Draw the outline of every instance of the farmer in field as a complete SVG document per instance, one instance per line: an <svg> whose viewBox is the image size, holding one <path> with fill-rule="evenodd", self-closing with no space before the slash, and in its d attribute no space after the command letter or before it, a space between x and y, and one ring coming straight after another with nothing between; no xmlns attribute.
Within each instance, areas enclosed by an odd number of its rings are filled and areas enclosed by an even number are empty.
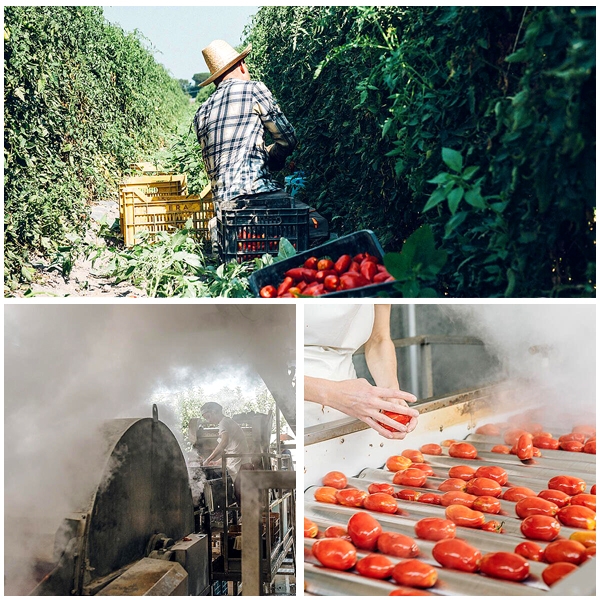
<svg viewBox="0 0 600 600"><path fill-rule="evenodd" d="M196 113L193 123L198 140L202 148L203 159L211 184L215 207L239 208L254 206L289 207L291 198L272 175L272 171L281 170L297 143L295 132L267 87L259 81L252 81L244 60L251 50L251 45L239 53L225 41L215 40L202 53L211 74L200 86L214 82L217 89L202 105ZM268 131L274 142L267 146L265 140Z"/></svg>

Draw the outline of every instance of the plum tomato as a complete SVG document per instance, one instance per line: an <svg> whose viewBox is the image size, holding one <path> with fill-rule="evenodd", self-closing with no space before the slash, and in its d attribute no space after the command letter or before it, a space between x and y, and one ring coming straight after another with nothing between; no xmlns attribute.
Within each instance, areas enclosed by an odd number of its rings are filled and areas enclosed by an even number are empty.
<svg viewBox="0 0 600 600"><path fill-rule="evenodd" d="M421 495L419 491L407 489L403 489L393 494L393 497L400 500L409 501L417 501Z"/></svg>
<svg viewBox="0 0 600 600"><path fill-rule="evenodd" d="M586 482L576 476L561 475L551 478L548 482L548 489L555 489L563 492L571 496L584 492L586 487Z"/></svg>
<svg viewBox="0 0 600 600"><path fill-rule="evenodd" d="M383 410L382 414L397 422L402 425L406 425L410 422L411 418L407 415L400 413L389 411ZM398 432L399 430L394 428L389 425L384 423L380 423L383 428L390 431L394 432Z"/></svg>
<svg viewBox="0 0 600 600"><path fill-rule="evenodd" d="M480 529L484 531L487 531L495 533L501 533L499 534L505 533L501 523L496 520L491 520L485 522Z"/></svg>
<svg viewBox="0 0 600 600"><path fill-rule="evenodd" d="M397 485L404 485L414 487L421 487L427 482L427 474L418 469L413 468L409 468L405 470L396 472L393 478L393 483Z"/></svg>
<svg viewBox="0 0 600 600"><path fill-rule="evenodd" d="M454 504L447 507L445 511L445 517L457 525L466 527L479 528L485 523L485 516L483 512L473 510L468 507Z"/></svg>
<svg viewBox="0 0 600 600"><path fill-rule="evenodd" d="M532 453L533 451L533 456L534 458L543 456L542 455L541 450L535 447L534 446Z"/></svg>
<svg viewBox="0 0 600 600"><path fill-rule="evenodd" d="M560 523L555 518L544 515L533 515L524 519L520 528L522 533L526 538L543 541L553 541L559 535L561 527Z"/></svg>
<svg viewBox="0 0 600 600"><path fill-rule="evenodd" d="M340 275L346 272L349 268L352 262L352 258L348 255L341 255L335 263L334 266L335 271Z"/></svg>
<svg viewBox="0 0 600 600"><path fill-rule="evenodd" d="M576 565L566 562L557 562L546 567L542 573L542 578L548 587L552 587L554 584L567 575L578 568Z"/></svg>
<svg viewBox="0 0 600 600"><path fill-rule="evenodd" d="M407 469L411 466L412 462L410 459L400 456L395 455L388 458L386 462L386 466L389 470L393 472L397 472L402 471Z"/></svg>
<svg viewBox="0 0 600 600"><path fill-rule="evenodd" d="M539 562L543 562L543 553L544 551L541 546L531 541L524 541L516 546L514 552L520 555L529 560Z"/></svg>
<svg viewBox="0 0 600 600"><path fill-rule="evenodd" d="M424 444L420 449L421 453L427 455L441 455L442 453L442 448L440 445L436 444Z"/></svg>
<svg viewBox="0 0 600 600"><path fill-rule="evenodd" d="M261 288L260 292L260 296L263 298L276 298L277 296L277 291L275 287L271 285L268 285Z"/></svg>
<svg viewBox="0 0 600 600"><path fill-rule="evenodd" d="M321 502L334 504L338 504L336 496L337 491L340 491L335 488L326 486L327 487L321 487L316 489L314 493L314 497L316 501Z"/></svg>
<svg viewBox="0 0 600 600"><path fill-rule="evenodd" d="M369 494L374 494L379 492L388 494L393 495L394 489L392 485L385 483L373 483L369 485L368 490Z"/></svg>
<svg viewBox="0 0 600 600"><path fill-rule="evenodd" d="M477 497L473 495L460 491L450 491L443 494L440 498L440 504L443 506L449 506L455 504L466 506L472 508L475 501Z"/></svg>
<svg viewBox="0 0 600 600"><path fill-rule="evenodd" d="M476 472L475 469L465 465L458 465L450 468L448 474L450 478L454 478L461 479L464 481L468 481L474 477Z"/></svg>
<svg viewBox="0 0 600 600"><path fill-rule="evenodd" d="M339 538L344 539L351 542L352 541L346 529L340 526L329 526L324 532L324 537L329 538Z"/></svg>
<svg viewBox="0 0 600 600"><path fill-rule="evenodd" d="M529 488L516 486L514 487L510 487L505 490L501 497L504 500L516 502L523 498L536 496L535 492Z"/></svg>
<svg viewBox="0 0 600 600"><path fill-rule="evenodd" d="M303 267L308 269L317 270L317 268L318 258L313 256L307 259L303 265Z"/></svg>
<svg viewBox="0 0 600 600"><path fill-rule="evenodd" d="M380 512L392 514L397 513L397 502L391 495L384 493L374 493L366 496L363 505L365 509Z"/></svg>
<svg viewBox="0 0 600 600"><path fill-rule="evenodd" d="M413 468L417 469L421 471L429 476L433 476L434 474L433 468L429 465L422 463L419 463L411 465L411 468Z"/></svg>
<svg viewBox="0 0 600 600"><path fill-rule="evenodd" d="M556 490L546 489L548 490L543 490L538 493L538 497L539 497L554 503L560 508L561 508L571 503L571 496L563 492Z"/></svg>
<svg viewBox="0 0 600 600"><path fill-rule="evenodd" d="M395 566L392 572L392 578L399 584L413 587L422 588L432 587L437 582L437 572L435 568L427 564L415 559L410 559L399 563Z"/></svg>
<svg viewBox="0 0 600 600"><path fill-rule="evenodd" d="M583 493L575 495L571 499L571 506L584 506L596 512L596 499L595 495Z"/></svg>
<svg viewBox="0 0 600 600"><path fill-rule="evenodd" d="M507 446L503 445L495 445L491 450L491 452L495 453L504 454L509 454L511 449Z"/></svg>
<svg viewBox="0 0 600 600"><path fill-rule="evenodd" d="M496 514L500 513L501 509L501 505L500 501L496 498L492 496L480 496L475 499L472 505L473 509L489 514Z"/></svg>
<svg viewBox="0 0 600 600"><path fill-rule="evenodd" d="M317 525L313 522L305 517L304 520L304 538L313 538L317 536L319 530Z"/></svg>
<svg viewBox="0 0 600 600"><path fill-rule="evenodd" d="M498 426L493 424L487 424L479 427L475 430L475 434L481 435L498 436L502 433L501 432Z"/></svg>
<svg viewBox="0 0 600 600"><path fill-rule="evenodd" d="M596 515L594 511L584 506L570 504L572 505L561 508L558 513L557 517L561 523L567 526L581 529L594 530L596 529Z"/></svg>
<svg viewBox="0 0 600 600"><path fill-rule="evenodd" d="M475 548L464 541L459 539L445 539L436 543L432 551L433 558L444 567L473 573L479 571L479 564L481 560L481 553Z"/></svg>
<svg viewBox="0 0 600 600"><path fill-rule="evenodd" d="M347 570L352 568L356 564L357 558L356 548L349 542L345 540L337 538L323 538L315 542L312 547L312 553L323 566L339 570Z"/></svg>
<svg viewBox="0 0 600 600"><path fill-rule="evenodd" d="M590 440L586 442L583 448L583 452L590 454L596 454L596 440L594 439L595 440Z"/></svg>
<svg viewBox="0 0 600 600"><path fill-rule="evenodd" d="M438 491L464 491L467 483L465 480L457 478L451 478L444 481L438 485Z"/></svg>
<svg viewBox="0 0 600 600"><path fill-rule="evenodd" d="M583 452L584 446L581 442L574 440L568 440L560 442L560 449L565 451L572 452Z"/></svg>
<svg viewBox="0 0 600 600"><path fill-rule="evenodd" d="M567 562L579 565L585 560L585 546L579 542L570 539L568 540L557 540L549 543L544 550L544 560L549 563L563 562Z"/></svg>
<svg viewBox="0 0 600 600"><path fill-rule="evenodd" d="M585 556L584 560L586 560L596 555L596 545L594 545L586 548L585 552Z"/></svg>
<svg viewBox="0 0 600 600"><path fill-rule="evenodd" d="M334 268L334 264L332 260L327 258L326 258L319 260L317 264L317 270L320 271L332 270Z"/></svg>
<svg viewBox="0 0 600 600"><path fill-rule="evenodd" d="M532 438L532 442L535 448L557 450L559 447L559 441L551 437L537 435Z"/></svg>
<svg viewBox="0 0 600 600"><path fill-rule="evenodd" d="M576 531L568 538L571 540L577 541L584 545L585 547L594 546L596 545L596 531L583 531Z"/></svg>
<svg viewBox="0 0 600 600"><path fill-rule="evenodd" d="M585 442L586 438L585 434L584 434L580 432L576 433L572 433L563 435L558 438L560 443L566 442L569 441L577 441L583 444Z"/></svg>
<svg viewBox="0 0 600 600"><path fill-rule="evenodd" d="M349 488L336 491L336 498L339 504L344 506L353 507L363 507L365 500L370 495L366 492L358 489Z"/></svg>
<svg viewBox="0 0 600 600"><path fill-rule="evenodd" d="M339 285L339 278L337 275L329 274L324 279L324 286L326 290L331 291L336 291Z"/></svg>
<svg viewBox="0 0 600 600"><path fill-rule="evenodd" d="M511 446L516 443L520 436L529 433L523 429L516 429L512 428L514 429L509 429L505 432L503 437L505 444Z"/></svg>
<svg viewBox="0 0 600 600"><path fill-rule="evenodd" d="M508 476L506 472L503 468L496 466L482 466L484 467L479 467L475 473L475 477L482 478L480 477L491 479L497 482L501 486L505 485L508 480Z"/></svg>
<svg viewBox="0 0 600 600"><path fill-rule="evenodd" d="M502 487L494 480L484 477L477 477L466 482L465 492L478 496L489 496L498 497L502 495Z"/></svg>
<svg viewBox="0 0 600 600"><path fill-rule="evenodd" d="M530 433L525 433L520 435L516 443L516 449L517 455L520 460L530 460L533 456L533 448L532 437Z"/></svg>
<svg viewBox="0 0 600 600"><path fill-rule="evenodd" d="M519 518L524 519L533 515L545 515L550 517L554 517L560 508L554 503L539 497L528 497L520 500L516 503L515 510L516 513Z"/></svg>
<svg viewBox="0 0 600 600"><path fill-rule="evenodd" d="M396 587L393 591L388 594L388 596L430 596L434 595L421 590L417 590L413 588L399 586L401 587Z"/></svg>
<svg viewBox="0 0 600 600"><path fill-rule="evenodd" d="M377 541L377 549L384 554L401 558L413 558L419 555L418 545L414 539L408 536L399 533L387 532L383 532L379 537Z"/></svg>
<svg viewBox="0 0 600 600"><path fill-rule="evenodd" d="M441 495L433 493L426 493L419 496L417 500L419 502L431 504L436 505L441 505Z"/></svg>
<svg viewBox="0 0 600 600"><path fill-rule="evenodd" d="M324 486L331 487L338 489L344 489L347 485L347 480L346 476L342 473L338 471L333 471L328 473L323 477L322 482Z"/></svg>
<svg viewBox="0 0 600 600"><path fill-rule="evenodd" d="M449 455L454 458L473 459L477 458L477 450L473 445L466 443L460 442L452 444L449 448Z"/></svg>
<svg viewBox="0 0 600 600"><path fill-rule="evenodd" d="M348 522L347 526L347 530L354 545L358 548L371 551L375 548L378 538L382 532L382 528L378 521L369 514L365 512L358 512L353 515Z"/></svg>
<svg viewBox="0 0 600 600"><path fill-rule="evenodd" d="M456 525L450 520L432 517L419 520L414 526L415 532L418 538L431 541L438 541L444 539L450 539L455 537L456 533Z"/></svg>
<svg viewBox="0 0 600 600"><path fill-rule="evenodd" d="M394 565L387 557L377 554L371 554L357 561L355 567L359 574L363 576L378 579L387 579L389 578L394 567Z"/></svg>
<svg viewBox="0 0 600 600"><path fill-rule="evenodd" d="M441 446L446 447L448 447L457 442L457 440L451 439L446 439L448 440L444 440L441 442Z"/></svg>
<svg viewBox="0 0 600 600"><path fill-rule="evenodd" d="M594 484L591 489L590 492L592 495L596 495L596 484Z"/></svg>
<svg viewBox="0 0 600 600"><path fill-rule="evenodd" d="M524 557L515 553L503 552L495 552L484 555L480 564L480 570L487 575L498 578L513 581L524 581L529 575L530 565Z"/></svg>
<svg viewBox="0 0 600 600"><path fill-rule="evenodd" d="M407 449L400 454L405 457L410 459L414 463L424 463L424 458L422 453L418 450Z"/></svg>

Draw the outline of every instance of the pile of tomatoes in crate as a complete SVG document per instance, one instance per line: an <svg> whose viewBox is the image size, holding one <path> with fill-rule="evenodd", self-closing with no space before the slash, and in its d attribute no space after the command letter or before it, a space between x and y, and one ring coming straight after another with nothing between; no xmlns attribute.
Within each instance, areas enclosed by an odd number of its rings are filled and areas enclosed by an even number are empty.
<svg viewBox="0 0 600 600"><path fill-rule="evenodd" d="M364 252L351 257L347 254L340 256L335 262L329 257L319 259L314 256L307 259L302 266L291 269L285 272L284 279L276 289L273 285L264 286L260 291L260 296L264 298L286 298L304 296L322 296L336 291L356 289L371 285L395 281L377 257Z"/></svg>

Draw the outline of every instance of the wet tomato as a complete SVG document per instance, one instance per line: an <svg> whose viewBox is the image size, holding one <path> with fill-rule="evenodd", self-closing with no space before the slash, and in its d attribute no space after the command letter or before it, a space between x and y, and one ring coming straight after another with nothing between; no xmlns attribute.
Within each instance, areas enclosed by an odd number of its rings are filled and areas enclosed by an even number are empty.
<svg viewBox="0 0 600 600"><path fill-rule="evenodd" d="M385 410L381 412L386 416L402 425L406 425L410 422L411 418L407 415L395 412ZM380 423L382 427L390 431L395 432L399 430L389 425L384 423Z"/></svg>
<svg viewBox="0 0 600 600"><path fill-rule="evenodd" d="M347 480L346 476L342 473L338 471L333 471L326 474L323 478L322 482L324 486L331 487L338 489L344 489L347 485Z"/></svg>
<svg viewBox="0 0 600 600"><path fill-rule="evenodd" d="M441 445L444 447L448 447L457 442L453 439L442 440Z"/></svg>
<svg viewBox="0 0 600 600"><path fill-rule="evenodd" d="M305 262L303 266L303 267L308 269L317 270L318 258L313 256L314 257L309 257Z"/></svg>
<svg viewBox="0 0 600 600"><path fill-rule="evenodd" d="M427 478L427 474L418 469L413 468L409 468L405 470L396 472L393 479L393 483L397 485L405 485L413 487L422 487L426 482Z"/></svg>
<svg viewBox="0 0 600 600"><path fill-rule="evenodd" d="M313 538L317 536L318 532L318 527L315 523L308 519L304 517L304 538Z"/></svg>
<svg viewBox="0 0 600 600"><path fill-rule="evenodd" d="M511 446L516 443L520 436L529 433L523 429L513 429L515 428L507 430L504 434L504 437L503 437L505 444Z"/></svg>
<svg viewBox="0 0 600 600"><path fill-rule="evenodd" d="M337 489L332 487L320 487L315 490L314 495L315 500L326 503L337 504L338 502L336 497Z"/></svg>
<svg viewBox="0 0 600 600"><path fill-rule="evenodd" d="M585 446L581 442L574 440L568 440L566 441L560 442L560 449L565 451L574 452L582 452Z"/></svg>
<svg viewBox="0 0 600 600"><path fill-rule="evenodd" d="M397 513L397 502L391 495L384 493L377 493L366 496L363 505L365 509L380 512L392 514Z"/></svg>
<svg viewBox="0 0 600 600"><path fill-rule="evenodd" d="M495 453L504 454L509 454L511 449L507 446L503 445L495 445L491 450L491 452Z"/></svg>
<svg viewBox="0 0 600 600"><path fill-rule="evenodd" d="M542 577L547 586L550 587L567 575L578 568L576 565L566 562L559 562L549 565L542 573Z"/></svg>
<svg viewBox="0 0 600 600"><path fill-rule="evenodd" d="M271 285L268 285L261 288L260 292L260 296L263 298L276 298L277 296L277 291L275 287Z"/></svg>
<svg viewBox="0 0 600 600"><path fill-rule="evenodd" d="M398 587L391 592L390 592L389 596L429 596L434 595L427 592L408 587Z"/></svg>
<svg viewBox="0 0 600 600"><path fill-rule="evenodd" d="M590 546L586 548L585 552L585 556L584 560L586 560L596 555L596 546L595 544L592 546Z"/></svg>
<svg viewBox="0 0 600 600"><path fill-rule="evenodd" d="M548 483L548 489L555 489L563 492L571 496L584 492L586 487L585 481L577 477L565 475L560 475L550 479Z"/></svg>
<svg viewBox="0 0 600 600"><path fill-rule="evenodd" d="M577 531L572 534L569 538L571 540L577 541L584 545L585 547L594 546L596 545L596 531Z"/></svg>
<svg viewBox="0 0 600 600"><path fill-rule="evenodd" d="M393 494L394 498L401 500L408 501L417 501L421 494L419 491L406 489L405 490L401 490Z"/></svg>
<svg viewBox="0 0 600 600"><path fill-rule="evenodd" d="M583 452L590 454L596 454L596 439L589 441L588 440L585 444L583 448Z"/></svg>
<svg viewBox="0 0 600 600"><path fill-rule="evenodd" d="M498 426L493 424L487 424L479 427L475 430L475 434L481 435L498 436L502 433L501 432Z"/></svg>
<svg viewBox="0 0 600 600"><path fill-rule="evenodd" d="M526 541L521 543L516 546L514 552L520 555L529 560L532 560L538 562L543 562L543 554L544 550L540 546L534 542L530 541Z"/></svg>
<svg viewBox="0 0 600 600"><path fill-rule="evenodd" d="M457 478L450 478L438 485L438 491L464 491L467 483L465 480Z"/></svg>
<svg viewBox="0 0 600 600"><path fill-rule="evenodd" d="M528 433L520 435L516 443L516 449L517 455L520 460L530 460L533 456L533 449L532 436Z"/></svg>
<svg viewBox="0 0 600 600"><path fill-rule="evenodd" d="M596 499L595 495L583 493L575 495L571 499L571 506L584 506L596 512Z"/></svg>
<svg viewBox="0 0 600 600"><path fill-rule="evenodd" d="M416 450L407 449L400 454L405 457L410 459L414 463L423 463L424 459L423 455L420 451Z"/></svg>
<svg viewBox="0 0 600 600"><path fill-rule="evenodd" d="M596 515L594 511L584 506L572 505L572 504L559 510L557 517L560 521L560 522L569 527L591 530L596 530Z"/></svg>
<svg viewBox="0 0 600 600"><path fill-rule="evenodd" d="M560 508L561 508L571 503L571 496L562 492L558 490L551 490L549 489L540 491L537 496L554 503Z"/></svg>
<svg viewBox="0 0 600 600"><path fill-rule="evenodd" d="M317 270L320 271L332 270L334 268L334 264L332 260L330 259L322 259L318 261L317 266Z"/></svg>
<svg viewBox="0 0 600 600"><path fill-rule="evenodd" d="M557 540L548 544L544 551L544 560L549 563L564 562L572 563L578 565L585 560L585 546L579 542L570 539L568 540Z"/></svg>
<svg viewBox="0 0 600 600"><path fill-rule="evenodd" d="M557 450L559 447L559 441L551 437L541 436L537 435L533 437L532 443L534 447L541 449L546 449Z"/></svg>
<svg viewBox="0 0 600 600"><path fill-rule="evenodd" d="M481 561L480 570L487 575L512 581L524 581L529 575L529 564L524 557L514 553L504 552L496 552L484 555Z"/></svg>
<svg viewBox="0 0 600 600"><path fill-rule="evenodd" d="M349 542L343 539L329 538L324 538L316 541L312 547L312 553L323 566L339 570L347 570L353 567L356 563L357 557L356 548Z"/></svg>
<svg viewBox="0 0 600 600"><path fill-rule="evenodd" d="M432 587L437 582L437 572L435 568L416 559L411 559L399 563L395 566L392 572L392 578L399 584L413 587L424 588Z"/></svg>
<svg viewBox="0 0 600 600"><path fill-rule="evenodd" d="M539 497L528 497L520 500L516 503L515 510L518 517L523 519L533 515L544 515L552 517L558 512L559 508L556 504L552 502Z"/></svg>
<svg viewBox="0 0 600 600"><path fill-rule="evenodd" d="M424 518L417 522L414 527L417 537L424 540L437 541L444 539L454 538L456 534L456 526L451 520L435 518Z"/></svg>
<svg viewBox="0 0 600 600"><path fill-rule="evenodd" d="M508 480L508 476L506 472L503 468L496 466L482 466L484 467L479 467L475 473L475 477L481 478L481 477L490 479L495 481L501 486L505 485Z"/></svg>
<svg viewBox="0 0 600 600"><path fill-rule="evenodd" d="M564 435L563 435L558 438L560 443L566 442L569 441L575 441L579 442L583 444L585 442L586 438L585 434L584 434L580 432L576 433L572 433Z"/></svg>
<svg viewBox="0 0 600 600"><path fill-rule="evenodd" d="M390 560L383 556L376 554L371 554L361 559L357 562L355 567L359 574L363 576L378 579L388 579L391 575L394 565Z"/></svg>
<svg viewBox="0 0 600 600"><path fill-rule="evenodd" d="M436 444L424 444L420 449L421 453L427 455L441 455L442 453L442 448L440 445Z"/></svg>
<svg viewBox="0 0 600 600"><path fill-rule="evenodd" d="M468 466L462 465L458 465L450 468L448 474L450 478L462 479L463 481L467 481L475 477L476 470Z"/></svg>
<svg viewBox="0 0 600 600"><path fill-rule="evenodd" d="M434 474L433 468L429 465L422 463L418 463L417 464L413 464L410 468L418 469L419 470L424 473L429 477L429 476L433 476Z"/></svg>
<svg viewBox="0 0 600 600"><path fill-rule="evenodd" d="M419 550L416 541L410 537L399 533L385 532L379 536L377 543L377 549L384 554L401 558L413 558L419 555Z"/></svg>
<svg viewBox="0 0 600 600"><path fill-rule="evenodd" d="M347 525L347 530L355 546L360 549L371 550L375 548L378 538L382 532L382 528L378 521L369 514L364 512L358 512L351 517Z"/></svg>
<svg viewBox="0 0 600 600"><path fill-rule="evenodd" d="M459 539L446 539L436 543L432 551L433 558L441 565L445 567L468 572L478 572L479 566L481 559L481 553L474 547Z"/></svg>
<svg viewBox="0 0 600 600"><path fill-rule="evenodd" d="M500 513L501 509L501 505L500 501L496 498L491 496L480 496L475 499L472 505L473 509L489 514L496 514Z"/></svg>
<svg viewBox="0 0 600 600"><path fill-rule="evenodd" d="M594 484L591 489L590 492L592 495L596 495L596 484Z"/></svg>
<svg viewBox="0 0 600 600"><path fill-rule="evenodd" d="M324 532L324 538L339 538L344 539L348 541L352 541L346 529L340 526L329 526Z"/></svg>
<svg viewBox="0 0 600 600"><path fill-rule="evenodd" d="M407 469L411 466L412 462L411 460L402 456L391 456L386 460L386 465L389 471L396 472L402 471Z"/></svg>
<svg viewBox="0 0 600 600"><path fill-rule="evenodd" d="M336 493L336 498L339 504L344 506L355 507L362 507L366 499L369 495L367 492L361 490L349 488L349 489L338 490Z"/></svg>
<svg viewBox="0 0 600 600"><path fill-rule="evenodd" d="M466 506L472 508L475 501L477 497L476 496L459 491L450 491L443 494L440 498L440 503L442 506L459 505Z"/></svg>
<svg viewBox="0 0 600 600"><path fill-rule="evenodd" d="M478 496L489 496L498 497L502 495L502 487L494 480L484 477L477 477L466 482L465 492Z"/></svg>
<svg viewBox="0 0 600 600"><path fill-rule="evenodd" d="M433 493L426 493L419 496L417 500L419 502L431 504L436 505L441 505L441 495Z"/></svg>
<svg viewBox="0 0 600 600"><path fill-rule="evenodd" d="M504 533L504 529L502 528L502 524L496 520L491 520L486 522L482 525L480 529L484 531L487 531L495 533L500 533L500 534Z"/></svg>
<svg viewBox="0 0 600 600"><path fill-rule="evenodd" d="M467 443L459 442L458 443L452 444L449 448L449 455L454 458L473 459L477 458L477 452L476 448L472 445Z"/></svg>
<svg viewBox="0 0 600 600"><path fill-rule="evenodd" d="M541 450L535 447L533 449L533 456L534 458L543 456L542 455Z"/></svg>
<svg viewBox="0 0 600 600"><path fill-rule="evenodd" d="M369 494L374 494L379 492L388 494L392 495L394 493L394 489L392 485L384 483L373 483L369 485L368 490Z"/></svg>
<svg viewBox="0 0 600 600"><path fill-rule="evenodd" d="M523 498L536 496L535 492L529 488L516 486L517 487L510 487L505 490L501 497L504 500L516 502Z"/></svg>
<svg viewBox="0 0 600 600"><path fill-rule="evenodd" d="M447 507L445 513L446 518L460 526L475 528L479 528L485 523L485 514L479 511L476 511L464 506L454 504Z"/></svg>
<svg viewBox="0 0 600 600"><path fill-rule="evenodd" d="M555 518L544 515L533 515L524 519L520 526L521 531L526 538L544 541L552 541L559 535L561 527L559 522Z"/></svg>

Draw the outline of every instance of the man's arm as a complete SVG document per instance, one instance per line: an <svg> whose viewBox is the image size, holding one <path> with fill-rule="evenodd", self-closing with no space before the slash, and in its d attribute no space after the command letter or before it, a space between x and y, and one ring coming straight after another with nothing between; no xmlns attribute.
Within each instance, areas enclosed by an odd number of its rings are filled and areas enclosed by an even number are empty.
<svg viewBox="0 0 600 600"><path fill-rule="evenodd" d="M229 435L226 431L222 433L220 441L209 457L203 462L204 466L208 465L211 462L216 458L221 456L228 443L229 439Z"/></svg>

